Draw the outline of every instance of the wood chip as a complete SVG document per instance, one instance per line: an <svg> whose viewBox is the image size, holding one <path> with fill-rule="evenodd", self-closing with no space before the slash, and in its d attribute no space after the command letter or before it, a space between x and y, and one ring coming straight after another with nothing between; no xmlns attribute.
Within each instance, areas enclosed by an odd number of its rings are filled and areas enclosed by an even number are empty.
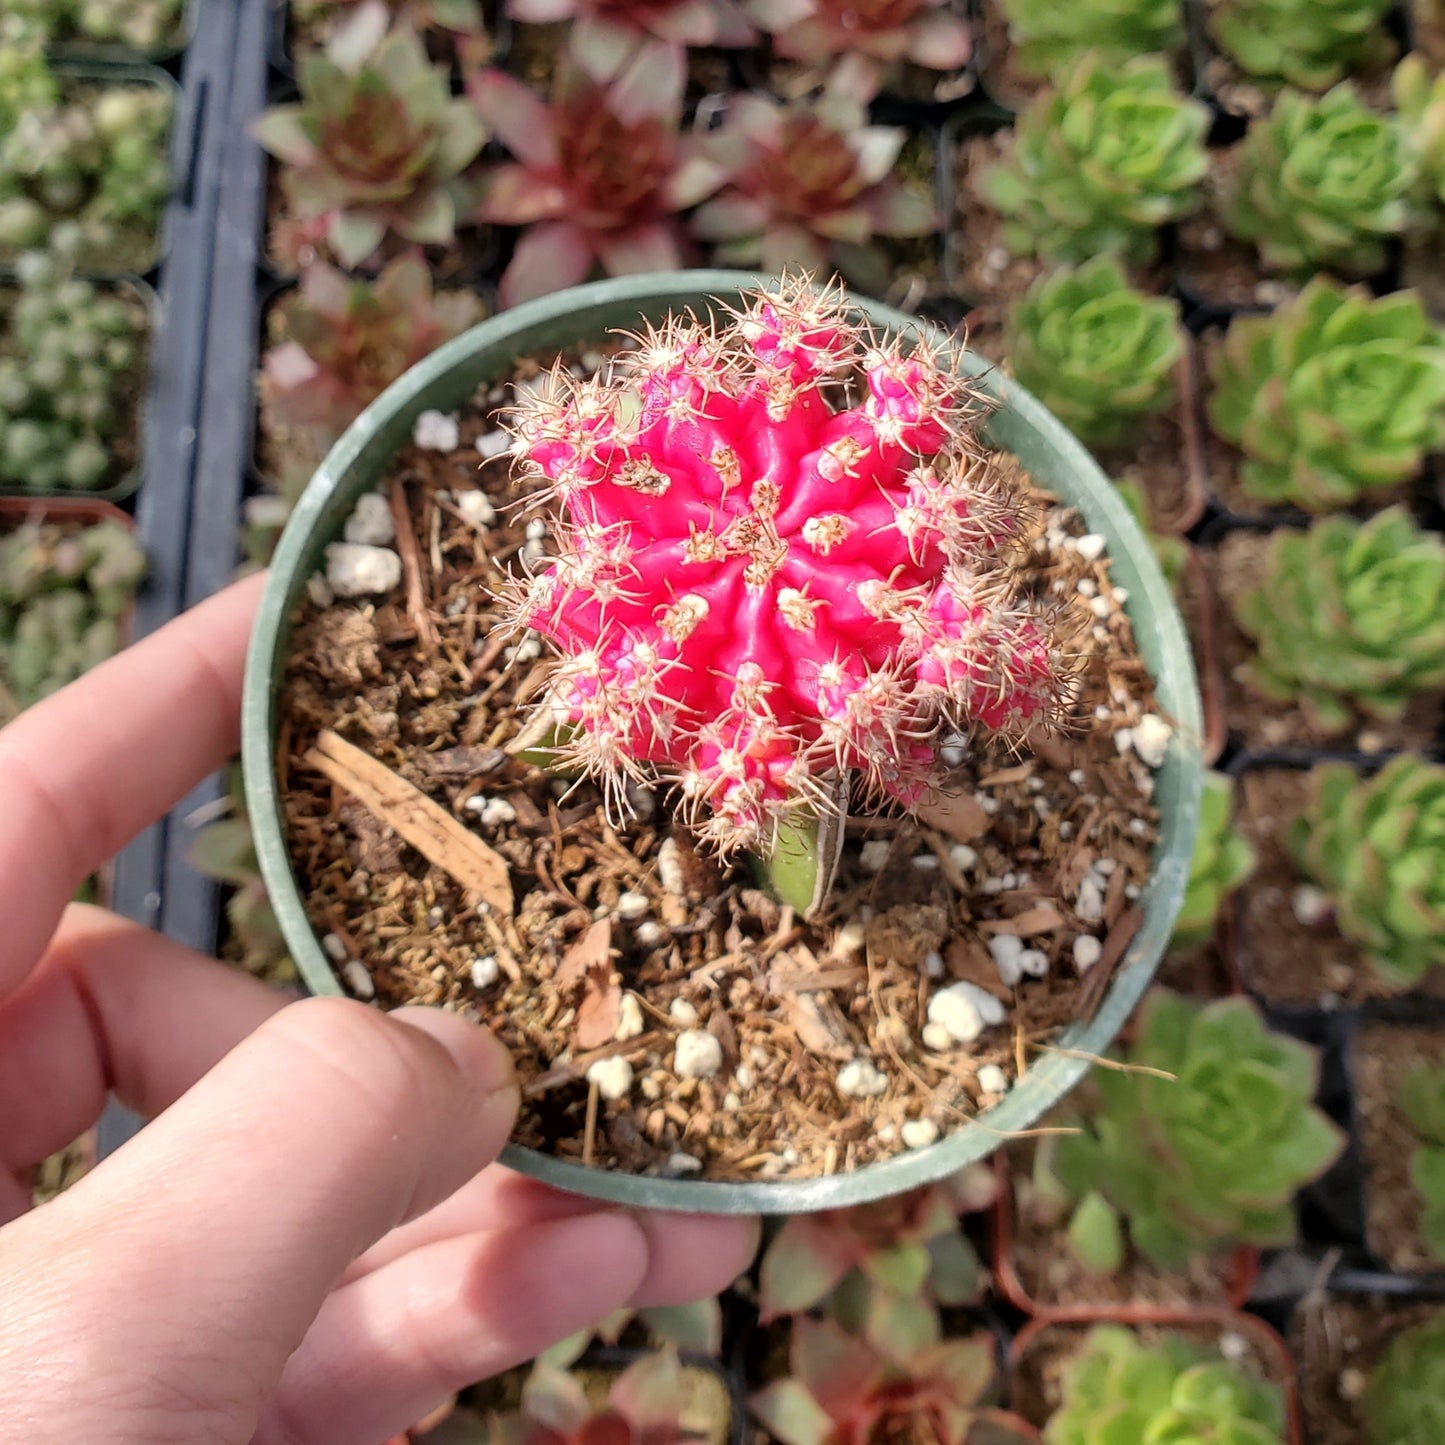
<svg viewBox="0 0 1445 1445"><path fill-rule="evenodd" d="M409 844L494 912L510 917L515 907L508 865L503 858L425 794L390 769L331 730L323 730L303 760L305 765L318 771L358 801Z"/></svg>
<svg viewBox="0 0 1445 1445"><path fill-rule="evenodd" d="M971 794L959 793L954 795L940 797L914 810L917 820L959 843L971 843L983 837L989 830L989 816Z"/></svg>
<svg viewBox="0 0 1445 1445"><path fill-rule="evenodd" d="M568 948L556 970L554 979L558 989L567 990L582 984L588 972L599 966L610 966L612 925L609 917L592 923L579 939Z"/></svg>
<svg viewBox="0 0 1445 1445"><path fill-rule="evenodd" d="M1063 917L1050 903L1037 903L1014 917L983 921L978 925L982 932L993 934L1009 934L1020 937L1031 937L1055 931L1065 926ZM1123 877L1122 871L1118 876Z"/></svg>

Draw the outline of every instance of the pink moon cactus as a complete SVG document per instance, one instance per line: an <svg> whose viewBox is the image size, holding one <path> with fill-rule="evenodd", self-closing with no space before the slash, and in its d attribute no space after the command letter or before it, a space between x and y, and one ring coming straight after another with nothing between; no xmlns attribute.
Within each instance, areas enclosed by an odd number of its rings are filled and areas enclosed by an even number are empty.
<svg viewBox="0 0 1445 1445"><path fill-rule="evenodd" d="M517 621L549 638L561 655L548 704L569 735L569 762L602 781L614 805L626 810L626 781L660 778L679 784L693 826L722 851L770 852L785 826L845 809L849 784L871 797L913 805L940 779L939 739L954 728L977 726L1017 734L1057 710L1064 682L1058 644L1047 617L1016 598L1011 556L1021 531L1019 501L974 434L984 402L929 347L879 339L850 320L843 294L793 282L756 295L726 319L677 316L650 330L603 375L583 381L558 368L551 388L524 404L515 420L516 454L561 503L560 556L518 591Z"/></svg>

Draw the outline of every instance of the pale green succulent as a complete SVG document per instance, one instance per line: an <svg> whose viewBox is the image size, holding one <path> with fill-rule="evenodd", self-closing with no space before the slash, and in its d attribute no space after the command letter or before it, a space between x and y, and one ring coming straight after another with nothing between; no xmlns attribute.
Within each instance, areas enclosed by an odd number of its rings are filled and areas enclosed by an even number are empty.
<svg viewBox="0 0 1445 1445"><path fill-rule="evenodd" d="M1151 297L1131 288L1116 261L1101 255L1075 269L1067 268L1042 276L1012 308L1007 329L1008 352L1016 378L1089 445L1122 441L1139 418L1168 409L1175 397L1174 375L1184 347L1177 303L1171 299Z"/></svg>
<svg viewBox="0 0 1445 1445"><path fill-rule="evenodd" d="M1292 823L1286 839L1299 868L1332 898L1340 931L1360 948L1368 963L1387 984L1403 990L1419 982L1432 967L1445 962L1445 767L1402 753L1372 778L1362 778L1345 763L1322 764L1312 771L1310 801L1303 815Z"/></svg>
<svg viewBox="0 0 1445 1445"><path fill-rule="evenodd" d="M1173 51L1184 44L1185 34L1181 0L1079 0L1063 5L1056 0L999 0L1008 25L1014 60L1022 74L1045 77L1052 75L1085 50L1092 50L1114 64L1147 54Z"/></svg>
<svg viewBox="0 0 1445 1445"><path fill-rule="evenodd" d="M1155 1344L1145 1345L1134 1331L1121 1325L1096 1325L1065 1371L1061 1404L1044 1429L1044 1445L1284 1445L1286 1418L1283 1391L1246 1364L1227 1361L1180 1334L1164 1334Z"/></svg>
<svg viewBox="0 0 1445 1445"><path fill-rule="evenodd" d="M1156 252L1158 228L1193 211L1207 166L1204 142L1210 116L1203 104L1176 93L1167 62L1159 56L1140 57L1118 66L1087 53L1062 74L1055 86L1040 93L1018 120L1010 158L986 170L978 180L983 199L1004 217L1003 240L1015 254L1036 254L1050 262L1077 262L1105 253L1145 262Z"/></svg>
<svg viewBox="0 0 1445 1445"><path fill-rule="evenodd" d="M1257 652L1246 667L1248 684L1271 701L1299 702L1314 726L1326 736L1348 728L1355 708L1381 720L1398 718L1416 692L1445 684L1445 544L1437 534L1421 531L1406 510L1395 506L1363 522L1345 516L1322 519L1303 532L1283 528L1273 535L1258 587L1238 595L1233 606L1237 623L1256 642Z"/></svg>
<svg viewBox="0 0 1445 1445"><path fill-rule="evenodd" d="M1432 76L1422 55L1412 53L1404 58L1396 68L1392 81L1393 94L1405 140L1410 150L1419 180L1422 220L1427 226L1440 223L1439 207L1445 204L1445 74Z"/></svg>
<svg viewBox="0 0 1445 1445"><path fill-rule="evenodd" d="M1445 1310L1394 1336L1369 1378L1362 1401L1369 1445L1438 1445L1445 1437Z"/></svg>
<svg viewBox="0 0 1445 1445"><path fill-rule="evenodd" d="M1390 59L1393 47L1383 26L1394 0L1217 0L1208 7L1209 23L1216 42L1246 73L1263 79L1283 81L1307 90L1322 91L1348 75L1359 74Z"/></svg>
<svg viewBox="0 0 1445 1445"><path fill-rule="evenodd" d="M1172 944L1186 946L1205 942L1212 936L1217 916L1225 900L1253 871L1256 856L1249 842L1232 828L1233 782L1227 775L1207 770L1201 800L1200 819L1184 902L1175 924Z"/></svg>
<svg viewBox="0 0 1445 1445"><path fill-rule="evenodd" d="M1404 1078L1400 1091L1400 1105L1419 1141L1412 1154L1410 1165L1411 1181L1421 1201L1420 1233L1427 1250L1438 1260L1445 1263L1445 1067L1419 1066Z"/></svg>
<svg viewBox="0 0 1445 1445"><path fill-rule="evenodd" d="M1315 278L1296 299L1266 317L1238 316L1208 362L1212 385L1207 411L1214 431L1246 452L1239 480L1247 495L1271 505L1289 504L1318 512L1350 505L1372 490L1393 486L1416 475L1426 454L1445 441L1445 342L1413 291L1375 299L1363 288L1346 288L1326 278Z"/></svg>
<svg viewBox="0 0 1445 1445"><path fill-rule="evenodd" d="M1300 273L1323 269L1351 276L1371 276L1382 270L1386 260L1385 240L1402 234L1408 218L1408 203L1416 181L1416 166L1397 117L1378 114L1362 103L1353 86L1345 81L1317 100L1290 89L1280 93L1268 115L1254 122L1240 148L1238 172L1222 218L1233 236L1256 245L1266 266L1283 272Z"/></svg>
<svg viewBox="0 0 1445 1445"><path fill-rule="evenodd" d="M1328 1168L1344 1145L1340 1131L1313 1104L1319 1063L1313 1050L1286 1035L1270 1031L1252 1001L1231 997L1207 1004L1155 989L1141 1009L1136 1039L1125 1058L1132 1070L1095 1070L1079 1132L1059 1139L1053 1164L1058 1179L1077 1201L1096 1194L1117 1213L1135 1247L1162 1269L1183 1269L1193 1257L1245 1244L1282 1245L1294 1238L1293 1194Z"/></svg>

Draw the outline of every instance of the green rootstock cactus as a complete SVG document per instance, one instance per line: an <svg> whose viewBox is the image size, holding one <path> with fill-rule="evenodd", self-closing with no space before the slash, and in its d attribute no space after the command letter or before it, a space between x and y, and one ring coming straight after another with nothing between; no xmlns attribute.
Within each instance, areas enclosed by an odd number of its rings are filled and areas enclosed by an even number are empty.
<svg viewBox="0 0 1445 1445"><path fill-rule="evenodd" d="M1405 1077L1400 1088L1400 1106L1420 1142L1412 1154L1410 1169L1412 1182L1421 1202L1420 1234L1429 1252L1438 1260L1445 1262L1445 1068L1421 1066Z"/></svg>
<svg viewBox="0 0 1445 1445"><path fill-rule="evenodd" d="M1298 274L1321 268L1351 276L1372 276L1383 269L1386 259L1385 240L1403 233L1409 214L1408 202L1416 182L1416 165L1399 121L1364 106L1351 83L1341 83L1318 100L1288 89L1278 96L1269 115L1253 123L1240 149L1238 172L1224 211L1224 223L1236 238L1255 244L1265 265L1275 270Z"/></svg>
<svg viewBox="0 0 1445 1445"><path fill-rule="evenodd" d="M1325 764L1313 770L1310 800L1305 813L1292 824L1286 839L1299 867L1332 897L1340 930L1361 949L1368 963L1386 983L1401 989L1417 984L1432 967L1445 961L1445 767L1403 753L1372 778L1361 778L1346 764Z"/></svg>
<svg viewBox="0 0 1445 1445"><path fill-rule="evenodd" d="M1043 1431L1046 1445L1212 1445L1284 1445L1286 1420L1283 1392L1245 1364L1226 1361L1179 1335L1167 1334L1148 1347L1128 1327L1102 1324L1090 1332L1083 1350L1065 1371L1062 1404Z"/></svg>
<svg viewBox="0 0 1445 1445"><path fill-rule="evenodd" d="M1000 0L1000 6L1008 22L1013 58L1022 74L1045 77L1056 73L1078 54L1091 48L1111 63L1121 63L1143 54L1172 51L1184 44L1185 35L1181 0L1079 0L1063 5L1054 0Z"/></svg>
<svg viewBox="0 0 1445 1445"><path fill-rule="evenodd" d="M1079 1133L1059 1139L1054 1163L1059 1180L1076 1200L1096 1194L1121 1217L1135 1246L1161 1269L1182 1269L1193 1256L1242 1244L1281 1245L1293 1238L1292 1194L1331 1165L1344 1143L1340 1132L1312 1103L1318 1075L1315 1052L1292 1038L1269 1031L1253 1003L1236 997L1204 1005L1158 989L1145 1002L1126 1071L1100 1070L1093 1075L1094 1105Z"/></svg>
<svg viewBox="0 0 1445 1445"><path fill-rule="evenodd" d="M77 530L53 524L27 523L0 539L0 725L115 653L121 643L121 621L145 569L145 555L129 531L118 523L107 522Z"/></svg>
<svg viewBox="0 0 1445 1445"><path fill-rule="evenodd" d="M1131 288L1116 261L1102 255L1075 269L1065 269L1041 277L1013 307L1008 324L1008 354L1018 381L1035 394L1087 444L1103 444L1123 441L1139 418L1165 410L1175 398L1174 374L1184 346L1176 301L1150 297Z"/></svg>
<svg viewBox="0 0 1445 1445"><path fill-rule="evenodd" d="M1104 252L1132 261L1147 261L1155 253L1158 227L1193 211L1207 166L1204 142L1210 116L1204 105L1176 93L1167 62L1159 56L1141 56L1121 66L1085 54L1061 76L1056 86L1041 93L1018 120L1010 159L986 170L978 180L983 199L1004 217L1003 240L1016 254L1036 254L1049 261L1076 262Z"/></svg>
<svg viewBox="0 0 1445 1445"><path fill-rule="evenodd" d="M1394 1337L1368 1381L1362 1402L1369 1445L1436 1445L1445 1438L1445 1310Z"/></svg>
<svg viewBox="0 0 1445 1445"><path fill-rule="evenodd" d="M1445 344L1413 291L1374 299L1362 288L1347 289L1326 278L1317 278L1294 300L1267 317L1238 317L1208 361L1212 388L1207 411L1214 431L1246 452L1239 480L1248 495L1271 505L1291 504L1319 513L1352 504L1369 491L1406 481L1418 472L1426 454L1445 441Z"/></svg>
<svg viewBox="0 0 1445 1445"><path fill-rule="evenodd" d="M1209 21L1216 43L1250 75L1270 80L1282 80L1306 90L1323 90L1349 74L1358 74L1388 60L1393 47L1382 25L1394 0L1218 0L1209 8Z"/></svg>
<svg viewBox="0 0 1445 1445"><path fill-rule="evenodd" d="M1322 519L1305 531L1282 529L1273 535L1259 586L1234 600L1235 620L1258 646L1245 674L1252 689L1270 700L1300 703L1314 727L1328 735L1348 728L1356 708L1377 719L1399 718L1413 694L1445 683L1445 541L1420 529L1405 509L1395 506L1362 523L1346 516Z"/></svg>
<svg viewBox="0 0 1445 1445"><path fill-rule="evenodd" d="M1174 946L1201 944L1212 936L1217 916L1225 900L1253 871L1256 857L1251 845L1232 828L1233 783L1227 775L1211 771L1205 773L1205 784L1201 799L1201 816L1184 903L1174 928Z"/></svg>

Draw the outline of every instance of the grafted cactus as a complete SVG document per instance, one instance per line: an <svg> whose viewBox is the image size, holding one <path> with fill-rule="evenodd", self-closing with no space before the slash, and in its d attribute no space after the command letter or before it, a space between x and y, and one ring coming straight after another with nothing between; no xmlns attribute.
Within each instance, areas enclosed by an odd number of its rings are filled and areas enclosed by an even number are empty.
<svg viewBox="0 0 1445 1445"><path fill-rule="evenodd" d="M1419 1141L1411 1156L1410 1168L1411 1180L1422 1206L1419 1230L1425 1246L1438 1261L1445 1262L1445 1069L1421 1065L1406 1076L1400 1088L1400 1105Z"/></svg>
<svg viewBox="0 0 1445 1445"><path fill-rule="evenodd" d="M375 253L390 231L417 244L446 244L454 238L455 200L447 186L478 155L486 137L481 123L467 100L451 98L446 71L431 65L416 33L404 25L388 33L368 54L339 56L321 53L306 56L299 69L301 103L272 107L255 123L256 138L283 163L282 184L291 217L303 221L325 218L327 240L343 266L354 267Z"/></svg>
<svg viewBox="0 0 1445 1445"><path fill-rule="evenodd" d="M1185 35L1182 0L1077 0L1067 5L1051 0L998 0L1008 22L1014 60L1023 73L1039 77L1052 75L1085 50L1094 50L1110 63L1118 64L1146 54L1172 51L1184 44Z"/></svg>
<svg viewBox="0 0 1445 1445"><path fill-rule="evenodd" d="M1273 701L1299 701L1321 733L1341 732L1351 721L1352 705L1377 718L1398 718L1415 692L1445 683L1445 544L1436 534L1423 532L1403 508L1391 508L1363 523L1343 516L1323 519L1304 532L1282 529L1274 534L1259 587L1242 594L1234 601L1236 621L1255 640L1258 651L1248 665L1249 686Z"/></svg>
<svg viewBox="0 0 1445 1445"><path fill-rule="evenodd" d="M1139 1442L1176 1442L1180 1445L1284 1445L1286 1421L1284 1397L1279 1387L1261 1378L1251 1366L1212 1355L1186 1336L1166 1333L1157 1343L1145 1346L1131 1329L1117 1325L1099 1325L1090 1333L1083 1350L1065 1371L1062 1402L1043 1434L1047 1445L1135 1445Z"/></svg>
<svg viewBox="0 0 1445 1445"><path fill-rule="evenodd" d="M1117 262L1103 255L1073 270L1066 269L1041 277L1011 310L1007 332L1009 356L1016 378L1088 444L1103 444L1122 440L1140 418L1166 409L1175 398L1174 372L1184 349L1177 302L1150 297L1131 288Z"/></svg>
<svg viewBox="0 0 1445 1445"><path fill-rule="evenodd" d="M1308 90L1322 91L1348 75L1361 73L1390 59L1393 46L1383 25L1394 0L1216 0L1208 9L1210 27L1217 42L1248 74L1270 80L1281 80Z"/></svg>
<svg viewBox="0 0 1445 1445"><path fill-rule="evenodd" d="M1395 988L1407 988L1420 981L1431 968L1445 962L1445 767L1403 753L1372 778L1361 778L1345 763L1317 766L1311 777L1311 800L1304 814L1291 825L1287 841L1301 869L1331 896L1341 932L1358 945L1379 977Z"/></svg>
<svg viewBox="0 0 1445 1445"><path fill-rule="evenodd" d="M1136 1247L1160 1268L1181 1269L1195 1256L1248 1243L1267 1245L1287 1244L1295 1235L1291 1201L1296 1190L1322 1173L1340 1153L1344 1136L1313 1104L1318 1068L1314 1051L1286 1035L1269 1031L1252 1002L1235 997L1204 1005L1158 989L1147 998L1127 1060L1138 1071L1095 1071L1090 1086L1097 1104L1084 1114L1082 1132L1059 1139L1054 1166L1059 1180L1075 1200L1097 1196L1116 1213Z"/></svg>
<svg viewBox="0 0 1445 1445"><path fill-rule="evenodd" d="M1256 858L1250 843L1232 827L1233 782L1226 774L1207 771L1201 798L1201 815L1185 898L1175 925L1173 944L1186 946L1205 942L1212 936L1219 912L1226 899L1252 873Z"/></svg>
<svg viewBox="0 0 1445 1445"><path fill-rule="evenodd" d="M1049 261L1078 262L1100 253L1116 254L1130 261L1146 261L1155 254L1158 228L1193 211L1207 166L1204 142L1210 115L1201 103L1178 94L1164 58L1141 56L1119 66L1087 53L1061 75L1055 87L1042 92L1018 120L1010 159L988 169L978 178L981 196L1006 219L1002 237L1016 254L1036 254Z"/></svg>
<svg viewBox="0 0 1445 1445"><path fill-rule="evenodd" d="M1267 317L1237 317L1208 364L1213 387L1207 409L1214 430L1247 453L1239 479L1247 494L1272 505L1292 504L1317 513L1352 504L1371 490L1407 481L1445 437L1445 343L1413 291L1374 299L1362 288L1348 289L1326 278L1315 278L1296 299Z"/></svg>
<svg viewBox="0 0 1445 1445"><path fill-rule="evenodd" d="M1378 114L1363 104L1352 85L1345 81L1317 100L1288 89L1279 94L1268 116L1253 123L1242 145L1234 187L1224 209L1225 226L1239 239L1255 244L1267 267L1295 274L1323 268L1349 276L1370 276L1380 271L1386 262L1385 239L1402 234L1408 217L1407 203L1415 183L1415 165L1397 117Z"/></svg>
<svg viewBox="0 0 1445 1445"><path fill-rule="evenodd" d="M569 728L572 764L603 781L615 805L626 808L625 780L657 774L676 781L701 834L721 848L771 852L779 829L807 818L836 816L847 784L909 804L923 797L935 777L941 731L974 725L1016 734L1057 710L1065 678L1051 621L1015 597L1009 562L1020 528L1019 499L975 439L978 396L929 348L875 339L851 323L842 297L790 283L754 296L727 321L671 317L601 377L579 382L560 370L550 391L538 390L515 418L516 454L565 506L560 556L518 594L516 620L545 634L562 654L548 704Z"/></svg>
<svg viewBox="0 0 1445 1445"><path fill-rule="evenodd" d="M1369 1445L1434 1445L1445 1437L1445 1309L1426 1320L1395 1335L1369 1378L1362 1402Z"/></svg>

